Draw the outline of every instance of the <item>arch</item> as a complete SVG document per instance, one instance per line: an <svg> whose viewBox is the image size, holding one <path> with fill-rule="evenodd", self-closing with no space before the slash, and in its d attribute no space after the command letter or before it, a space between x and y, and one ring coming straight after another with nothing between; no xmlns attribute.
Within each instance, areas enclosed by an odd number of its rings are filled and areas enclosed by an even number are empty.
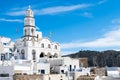
<svg viewBox="0 0 120 80"><path fill-rule="evenodd" d="M36 51L34 50L32 50L32 60L36 60Z"/></svg>
<svg viewBox="0 0 120 80"><path fill-rule="evenodd" d="M53 57L56 58L58 57L58 54L56 52Z"/></svg>
<svg viewBox="0 0 120 80"><path fill-rule="evenodd" d="M41 47L42 48L44 48L44 44L42 42Z"/></svg>
<svg viewBox="0 0 120 80"><path fill-rule="evenodd" d="M31 31L33 35L34 32L34 29L32 27Z"/></svg>
<svg viewBox="0 0 120 80"><path fill-rule="evenodd" d="M52 58L52 57L51 53L48 52L47 56L48 58Z"/></svg>
<svg viewBox="0 0 120 80"><path fill-rule="evenodd" d="M25 37L27 33L27 32L26 28L25 31Z"/></svg>
<svg viewBox="0 0 120 80"><path fill-rule="evenodd" d="M21 51L21 59L25 59L25 50L23 48Z"/></svg>
<svg viewBox="0 0 120 80"><path fill-rule="evenodd" d="M57 49L57 45L55 45L54 48Z"/></svg>
<svg viewBox="0 0 120 80"><path fill-rule="evenodd" d="M39 38L39 35L37 33L37 38Z"/></svg>
<svg viewBox="0 0 120 80"><path fill-rule="evenodd" d="M23 41L26 41L28 39L24 38L23 37Z"/></svg>
<svg viewBox="0 0 120 80"><path fill-rule="evenodd" d="M44 52L41 52L40 56L39 57L41 58L45 56Z"/></svg>
<svg viewBox="0 0 120 80"><path fill-rule="evenodd" d="M51 46L52 45L48 44L48 48L51 48Z"/></svg>
<svg viewBox="0 0 120 80"><path fill-rule="evenodd" d="M19 49L17 49L17 53L19 53Z"/></svg>

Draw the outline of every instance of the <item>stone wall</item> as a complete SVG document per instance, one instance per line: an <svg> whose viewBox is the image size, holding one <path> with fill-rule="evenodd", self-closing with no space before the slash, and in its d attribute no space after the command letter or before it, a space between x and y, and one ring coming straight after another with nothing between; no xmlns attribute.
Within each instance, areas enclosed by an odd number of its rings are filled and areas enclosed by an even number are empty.
<svg viewBox="0 0 120 80"><path fill-rule="evenodd" d="M106 71L105 68L93 68L92 70L91 68L91 73L101 76L105 76L106 75Z"/></svg>
<svg viewBox="0 0 120 80"><path fill-rule="evenodd" d="M45 74L43 75L15 75L13 76L13 80L67 80L67 78L65 74Z"/></svg>
<svg viewBox="0 0 120 80"><path fill-rule="evenodd" d="M95 76L81 76L76 80L95 80Z"/></svg>
<svg viewBox="0 0 120 80"><path fill-rule="evenodd" d="M14 75L13 78L13 80L43 80L43 76L41 75Z"/></svg>

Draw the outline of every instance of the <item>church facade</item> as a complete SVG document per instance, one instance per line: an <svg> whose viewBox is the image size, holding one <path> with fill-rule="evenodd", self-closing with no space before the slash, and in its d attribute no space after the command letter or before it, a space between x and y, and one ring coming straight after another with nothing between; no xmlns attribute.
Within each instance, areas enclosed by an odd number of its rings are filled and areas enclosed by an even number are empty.
<svg viewBox="0 0 120 80"><path fill-rule="evenodd" d="M57 43L51 41L50 39L42 37L42 32L37 31L35 25L34 13L33 12L30 8L30 7L26 10L26 14L24 20L24 25L23 34L22 38L16 41L15 44L16 49L15 56L16 59L30 60L34 60L37 61L41 58L46 57L51 58L55 58L60 57L60 45Z"/></svg>

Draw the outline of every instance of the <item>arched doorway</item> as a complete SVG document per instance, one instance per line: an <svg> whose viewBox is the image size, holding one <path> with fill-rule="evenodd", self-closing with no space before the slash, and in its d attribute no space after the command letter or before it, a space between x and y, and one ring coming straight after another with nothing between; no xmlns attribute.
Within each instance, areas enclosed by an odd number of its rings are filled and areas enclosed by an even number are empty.
<svg viewBox="0 0 120 80"><path fill-rule="evenodd" d="M21 59L25 59L25 50L23 48L21 51Z"/></svg>
<svg viewBox="0 0 120 80"><path fill-rule="evenodd" d="M32 50L32 59L35 60L36 60L36 51L34 50Z"/></svg>
<svg viewBox="0 0 120 80"><path fill-rule="evenodd" d="M57 49L57 45L55 45L54 48Z"/></svg>
<svg viewBox="0 0 120 80"><path fill-rule="evenodd" d="M56 52L54 55L54 58L57 58L58 56L58 54Z"/></svg>
<svg viewBox="0 0 120 80"><path fill-rule="evenodd" d="M41 52L40 56L39 57L41 58L45 56L44 52Z"/></svg>
<svg viewBox="0 0 120 80"><path fill-rule="evenodd" d="M48 46L49 50L51 47L51 45L49 43Z"/></svg>
<svg viewBox="0 0 120 80"><path fill-rule="evenodd" d="M44 48L44 44L42 42L41 47L42 48Z"/></svg>
<svg viewBox="0 0 120 80"><path fill-rule="evenodd" d="M52 57L51 53L48 53L47 56L48 58L52 58Z"/></svg>

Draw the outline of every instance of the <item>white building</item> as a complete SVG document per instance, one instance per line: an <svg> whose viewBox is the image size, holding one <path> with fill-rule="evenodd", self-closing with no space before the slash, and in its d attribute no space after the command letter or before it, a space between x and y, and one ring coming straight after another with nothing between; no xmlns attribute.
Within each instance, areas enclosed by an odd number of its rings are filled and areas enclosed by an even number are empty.
<svg viewBox="0 0 120 80"><path fill-rule="evenodd" d="M5 66L0 66L0 80L13 80L14 70L14 66L4 65Z"/></svg>
<svg viewBox="0 0 120 80"><path fill-rule="evenodd" d="M10 38L2 37L0 37L0 60L4 59L5 60L10 60L11 56L12 58L12 54L14 47L14 42L12 42Z"/></svg>
<svg viewBox="0 0 120 80"><path fill-rule="evenodd" d="M23 34L22 38L18 39L15 43L11 41L11 39L10 38L0 37L0 62L2 66L2 62L6 60L10 60L6 62L10 63L8 64L12 63L11 65L15 66L14 67L15 73L28 74L35 74L33 73L40 74L50 74L50 66L49 59L52 58L56 58L60 57L60 45L58 43L54 42L53 42L47 38L43 37L42 36L42 32L36 31L35 21L34 16L34 14L30 7L29 5L29 7L26 11L25 17L24 19L24 23Z"/></svg>
<svg viewBox="0 0 120 80"><path fill-rule="evenodd" d="M14 74L26 74L30 75L35 74L41 75L39 74L46 76L47 74L47 79L44 80L48 80L50 77L51 75L51 80L60 80L73 79L73 77L71 77L75 75L69 75L76 71L78 75L81 74L79 71L80 68L79 63L79 59L74 59L67 57L61 57L60 52L60 46L58 43L54 42L53 42L49 39L42 36L42 32L38 31L36 31L35 21L34 16L34 14L30 7L26 10L25 18L24 19L24 23L23 34L22 38L18 39L15 43L13 42L8 38L0 37L0 61L0 65L4 67L4 62L9 64L8 65L14 66L13 67ZM8 73L9 75L13 75L13 73L11 74L10 70L9 72L10 67L8 67ZM84 74L87 74L89 70L83 70ZM1 70L0 70L1 73L3 71ZM6 68L5 66L4 70ZM0 68L2 68L1 66ZM7 72L6 70L5 72ZM57 78L58 77L60 78Z"/></svg>
<svg viewBox="0 0 120 80"><path fill-rule="evenodd" d="M49 58L57 58L60 57L60 45L57 43L51 41L47 38L42 37L42 32L36 31L36 27L35 27L35 19L34 19L34 14L33 11L30 9L30 7L26 10L25 18L24 18L24 29L23 29L23 37L15 42L15 47L16 48L14 53L16 61L18 61L15 65L17 71L19 72L20 70L17 70L19 67L21 70L22 68L20 68L20 64L17 64L18 63L21 62L21 65L30 63L28 66L26 64L24 67L26 66L26 69L30 69L28 70L29 71L29 74L34 74L35 72L36 74L49 74L50 73L50 63L48 61ZM23 67L23 66L21 66L21 67ZM29 68L27 68L27 67L29 67ZM24 71L21 71L24 72ZM26 62L27 61L27 63Z"/></svg>
<svg viewBox="0 0 120 80"><path fill-rule="evenodd" d="M16 55L15 55L17 59L28 60L40 61L39 60L39 59L46 56L50 58L56 57L54 58L56 58L60 56L60 45L57 43L53 42L47 38L42 37L42 32L40 32L36 31L35 23L34 14L32 10L29 8L31 7L29 7L26 12L26 14L24 20L24 26L23 33L23 37L15 42L16 50Z"/></svg>
<svg viewBox="0 0 120 80"><path fill-rule="evenodd" d="M107 70L107 76L114 77L119 77L120 79L120 73L118 69L118 67L108 67Z"/></svg>

